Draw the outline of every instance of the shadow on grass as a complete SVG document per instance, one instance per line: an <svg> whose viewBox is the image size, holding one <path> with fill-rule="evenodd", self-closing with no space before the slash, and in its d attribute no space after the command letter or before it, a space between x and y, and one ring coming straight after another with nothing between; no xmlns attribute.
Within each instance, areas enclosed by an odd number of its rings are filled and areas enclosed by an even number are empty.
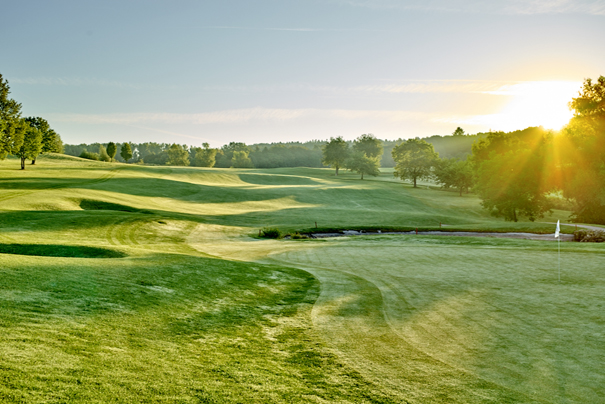
<svg viewBox="0 0 605 404"><path fill-rule="evenodd" d="M0 244L0 254L6 254L53 257L82 258L122 258L126 256L124 253L114 250L102 248L82 246L54 245L38 244Z"/></svg>
<svg viewBox="0 0 605 404"><path fill-rule="evenodd" d="M138 213L150 214L154 213L148 210L143 210L128 206L115 203L86 199L80 201L79 206L84 210L105 210L114 211L129 212Z"/></svg>

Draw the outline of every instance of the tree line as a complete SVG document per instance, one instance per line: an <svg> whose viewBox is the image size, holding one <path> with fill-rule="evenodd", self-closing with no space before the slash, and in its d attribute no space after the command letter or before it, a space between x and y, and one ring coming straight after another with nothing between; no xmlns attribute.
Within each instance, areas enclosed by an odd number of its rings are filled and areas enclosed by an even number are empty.
<svg viewBox="0 0 605 404"><path fill-rule="evenodd" d="M200 147L176 144L147 142L141 143L127 142L133 156L125 160L120 153L114 156L108 156L107 149L110 143L98 143L71 145L65 144L65 154L96 160L127 162L157 165L174 165L227 168L232 167L276 168L287 167L324 167L323 161L323 146L328 142L321 140L313 140L306 142L292 142L264 143L248 145L240 142L231 142L219 148L211 149L206 143ZM456 133L454 136L433 136L424 139L435 146L435 150L443 157L456 157L462 159L471 154L471 148L474 141L487 135L483 133L472 135ZM397 140L381 140L383 151L380 160L380 167L394 167L395 163L392 156L392 149L404 140ZM126 143L115 143L119 151ZM354 141L345 141L349 147L353 147ZM210 165L213 160L215 165Z"/></svg>
<svg viewBox="0 0 605 404"><path fill-rule="evenodd" d="M54 152L59 153L63 153L63 144L60 136L52 129L47 121L40 117L22 117L21 109L22 105L10 97L9 99L10 89L7 79L6 81L0 73L0 160L4 160L9 154L20 158L21 169L25 169L25 163L27 159L31 160L31 164L35 164L38 156L42 153Z"/></svg>

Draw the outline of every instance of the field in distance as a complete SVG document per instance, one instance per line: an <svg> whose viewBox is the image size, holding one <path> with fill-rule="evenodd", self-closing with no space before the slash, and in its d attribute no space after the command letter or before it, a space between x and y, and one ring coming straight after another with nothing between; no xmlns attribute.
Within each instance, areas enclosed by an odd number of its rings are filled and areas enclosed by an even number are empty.
<svg viewBox="0 0 605 404"><path fill-rule="evenodd" d="M349 172L335 177L329 169L250 170L155 167L102 163L49 154L22 172L14 160L0 161L0 378L0 396L4 402L317 402L580 403L605 401L605 326L603 315L605 247L597 244L561 243L561 278L558 282L557 242L486 238L402 235L381 235L319 240L268 240L255 237L263 226L292 231L318 226L324 228L389 227L438 229L441 223L460 230L554 232L552 224L523 222L511 223L487 216L475 196L437 190L426 184L417 190L392 178L391 173L362 181ZM565 220L569 212L557 211L543 221Z"/></svg>

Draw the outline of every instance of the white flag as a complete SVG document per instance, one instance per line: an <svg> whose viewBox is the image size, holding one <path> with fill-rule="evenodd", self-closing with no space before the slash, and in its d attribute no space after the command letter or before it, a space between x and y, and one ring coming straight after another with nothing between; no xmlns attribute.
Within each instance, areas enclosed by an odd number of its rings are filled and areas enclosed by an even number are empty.
<svg viewBox="0 0 605 404"><path fill-rule="evenodd" d="M555 233L555 238L559 238L560 232L560 221L558 220Z"/></svg>

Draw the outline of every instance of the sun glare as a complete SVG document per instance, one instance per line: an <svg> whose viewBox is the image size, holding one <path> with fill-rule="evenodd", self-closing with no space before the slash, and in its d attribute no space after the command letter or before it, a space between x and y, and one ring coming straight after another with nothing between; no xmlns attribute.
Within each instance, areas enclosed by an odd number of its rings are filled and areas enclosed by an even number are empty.
<svg viewBox="0 0 605 404"><path fill-rule="evenodd" d="M494 129L507 131L525 128L531 126L543 126L544 128L558 130L570 120L573 115L567 106L572 98L577 96L582 84L581 82L565 81L535 81L506 85L495 91L488 92L492 94L510 96L511 100L501 112L490 116L489 123Z"/></svg>

